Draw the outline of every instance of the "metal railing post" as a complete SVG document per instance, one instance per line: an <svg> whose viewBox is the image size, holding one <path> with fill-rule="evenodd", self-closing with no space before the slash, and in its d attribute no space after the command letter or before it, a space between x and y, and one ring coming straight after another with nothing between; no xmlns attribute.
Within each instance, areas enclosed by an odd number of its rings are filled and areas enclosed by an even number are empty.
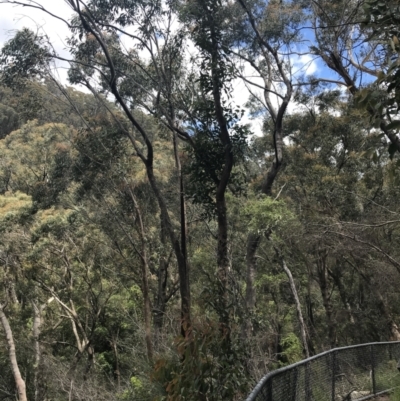
<svg viewBox="0 0 400 401"><path fill-rule="evenodd" d="M297 397L297 390L298 372L298 367L294 368L293 378L292 382L291 395L290 400L292 401L296 401Z"/></svg>
<svg viewBox="0 0 400 401"><path fill-rule="evenodd" d="M306 397L305 401L312 401L312 397L311 384L310 382L311 378L311 364L312 363L308 362L305 367L305 397Z"/></svg>
<svg viewBox="0 0 400 401"><path fill-rule="evenodd" d="M272 380L271 378L268 382L267 380L267 387L266 396L267 396L266 400L271 401L273 401L272 388Z"/></svg>
<svg viewBox="0 0 400 401"><path fill-rule="evenodd" d="M375 359L374 350L374 346L372 343L370 347L371 357L371 374L372 384L373 394L376 394L376 390L375 371Z"/></svg>
<svg viewBox="0 0 400 401"><path fill-rule="evenodd" d="M335 398L335 391L336 373L336 351L333 351L331 355L332 371L332 385L331 392L332 398L331 396L332 401L336 401Z"/></svg>

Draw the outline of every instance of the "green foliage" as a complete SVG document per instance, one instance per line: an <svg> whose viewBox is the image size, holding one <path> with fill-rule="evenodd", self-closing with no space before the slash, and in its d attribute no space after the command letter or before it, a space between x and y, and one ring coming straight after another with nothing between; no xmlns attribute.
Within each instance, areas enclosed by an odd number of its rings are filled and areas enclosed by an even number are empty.
<svg viewBox="0 0 400 401"><path fill-rule="evenodd" d="M176 343L181 361L161 359L157 362L154 373L154 380L165 383L166 395L158 399L168 401L187 401L195 399L215 401L230 400L238 400L244 397L248 390L248 378L245 373L243 362L244 354L243 348L238 345L232 346L237 341L231 341L222 333L219 325L208 319L195 326L189 339L178 338Z"/></svg>
<svg viewBox="0 0 400 401"><path fill-rule="evenodd" d="M205 1L90 0L79 18L72 19L72 37L67 40L76 61L69 72L70 83L93 84L98 97L61 86L43 77L52 56L44 38L24 29L5 45L0 58L3 83L14 89L0 87L0 302L6 301L30 398L35 398L35 382L46 392L40 399L68 400L235 400L244 399L255 379L264 375L266 370L303 358L293 295L278 255L271 244L277 245L295 279L313 353L337 344L390 339L400 316L398 264L400 233L398 222L400 189L396 165L384 151L387 145L374 128L387 119L388 129L398 133L398 42L397 3L369 1L370 19L365 31L377 30L372 40L382 42L382 72L377 83L360 91L357 110L341 90L316 83L318 77L298 77L290 52L299 42L306 18L315 18L315 25L334 27L318 34L320 44L309 52L327 58L331 49L347 51L348 39L362 33L343 20L356 2L317 0L318 13L303 1L245 1L255 18L256 34L246 11L237 2ZM271 163L276 162L271 138L276 128L273 113L265 119L264 136L249 141L249 128L242 124L246 112L235 106L231 96L234 80L246 72L242 63L248 63L281 94L279 67L294 79L296 110L283 118L284 162L274 184L273 197L257 196ZM193 327L187 338L177 337L181 323L178 268L174 250L182 246L182 230L186 230ZM226 197L227 243L226 290L215 271L218 221L215 208L217 188L225 171L230 173ZM119 107L108 102L111 77L129 111L147 135L145 141ZM43 352L39 366L35 360L32 330L35 305L42 307L42 324L38 341ZM0 353L0 388L11 395L15 389L5 352ZM186 203L187 228L181 225L180 193L176 155L182 163ZM145 278L147 282L154 321L145 326ZM110 68L104 52L88 26L102 36L114 68ZM168 210L171 228L160 217L159 204ZM252 96L253 111L265 110L264 102ZM134 44L129 50L123 47L124 27ZM154 361L146 353L146 338L154 346ZM196 46L195 56L185 60L188 44ZM154 172L157 189L148 184L147 171ZM253 258L250 251L249 233L256 237ZM254 289L255 305L250 305L247 289ZM324 397L322 386L316 397ZM163 316L159 325L155 316ZM358 9L351 16L361 15Z"/></svg>
<svg viewBox="0 0 400 401"><path fill-rule="evenodd" d="M0 139L3 138L9 134L9 133L18 128L19 122L19 117L16 111L12 108L0 103Z"/></svg>
<svg viewBox="0 0 400 401"><path fill-rule="evenodd" d="M370 40L379 43L386 58L387 66L379 72L378 77L374 85L370 88L364 89L358 96L358 104L370 111L373 124L378 127L386 118L390 122L387 126L387 130L393 130L397 133L399 129L399 125L396 118L400 105L400 71L398 62L400 53L400 41L399 43L400 31L399 19L400 13L400 4L398 1L386 2L375 0L369 0L364 4L364 8L366 15L366 20L363 25L365 29L371 30ZM392 158L396 150L393 145L388 150Z"/></svg>
<svg viewBox="0 0 400 401"><path fill-rule="evenodd" d="M287 360L289 365L290 364L297 362L303 359L303 348L300 339L293 333L289 333L284 337L282 338L281 343L283 349L282 353Z"/></svg>
<svg viewBox="0 0 400 401"><path fill-rule="evenodd" d="M287 206L285 202L281 200L274 200L270 197L264 196L259 199L247 201L243 211L244 216L247 218L249 230L260 233L267 233L273 231L278 227L291 225L292 227L295 223L295 217L294 215Z"/></svg>
<svg viewBox="0 0 400 401"><path fill-rule="evenodd" d="M226 163L225 158L226 150L220 139L220 128L215 119L215 112L213 108L213 103L210 101L200 106L195 121L195 126L192 127L193 131L193 140L194 146L186 148L190 162L184 165L185 172L188 177L186 188L186 196L196 204L204 205L211 216L215 211L215 193ZM232 110L228 107L224 109L224 115L230 131L231 150L234 158L234 165L239 166L244 160L247 150L247 138L249 134L248 128L240 124L240 120L243 116L244 110ZM245 178L240 168L233 171L230 178L230 187L237 195L244 191Z"/></svg>
<svg viewBox="0 0 400 401"><path fill-rule="evenodd" d="M0 64L1 82L9 86L15 86L29 78L42 78L51 58L50 48L47 45L44 36L39 35L26 28L24 28L17 32L13 39L9 40L2 48L0 56Z"/></svg>
<svg viewBox="0 0 400 401"><path fill-rule="evenodd" d="M0 189L4 192L11 189L15 191L20 190L31 195L36 205L40 205L45 208L49 207L58 201L59 197L67 188L69 181L69 172L71 168L71 132L66 126L59 124L47 124L39 126L37 121L32 121L6 137L0 144L1 152L1 161L0 176L2 180Z"/></svg>
<svg viewBox="0 0 400 401"><path fill-rule="evenodd" d="M396 401L396 395L399 396L400 382L400 377L399 373L397 369L397 361L393 360L385 361L381 364L375 369L375 385L378 392L389 389L393 389L393 395L389 396L392 401L393 397Z"/></svg>
<svg viewBox="0 0 400 401"><path fill-rule="evenodd" d="M400 399L400 386L398 387L396 387L394 391L390 394L390 399L393 401L399 401Z"/></svg>
<svg viewBox="0 0 400 401"><path fill-rule="evenodd" d="M3 195L0 195L0 219L3 230L12 228L12 224L15 222L23 221L25 216L30 214L32 210L32 201L31 197L25 194L20 192L13 193L7 193Z"/></svg>

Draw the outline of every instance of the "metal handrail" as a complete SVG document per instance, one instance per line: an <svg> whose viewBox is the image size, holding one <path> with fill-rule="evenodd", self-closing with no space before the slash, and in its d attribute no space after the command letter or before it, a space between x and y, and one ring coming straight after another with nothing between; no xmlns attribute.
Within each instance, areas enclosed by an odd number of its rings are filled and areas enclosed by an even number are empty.
<svg viewBox="0 0 400 401"><path fill-rule="evenodd" d="M256 401L256 398L260 393L263 389L267 387L274 377L283 373L297 368L308 364L327 355L353 349L365 347L371 347L372 350L374 346L391 345L400 344L400 341L389 341L387 342L374 342L336 348L325 351L321 353L287 366L281 368L268 373L261 379L247 398L246 401ZM392 390L391 388L383 391L377 392L365 397L359 398L358 401L366 400L377 395L385 393ZM274 401L271 399L265 399L265 401ZM374 365L372 365L372 372L374 369Z"/></svg>

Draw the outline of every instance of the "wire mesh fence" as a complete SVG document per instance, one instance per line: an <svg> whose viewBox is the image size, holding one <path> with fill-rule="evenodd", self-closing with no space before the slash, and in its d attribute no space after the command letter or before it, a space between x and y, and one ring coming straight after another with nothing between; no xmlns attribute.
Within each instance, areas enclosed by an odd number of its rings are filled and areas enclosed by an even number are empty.
<svg viewBox="0 0 400 401"><path fill-rule="evenodd" d="M400 341L392 342L372 343L332 349L294 364L274 371L266 375L257 385L246 401L345 401L356 400L361 401L371 398L400 386L400 373L398 369L398 362L400 358Z"/></svg>

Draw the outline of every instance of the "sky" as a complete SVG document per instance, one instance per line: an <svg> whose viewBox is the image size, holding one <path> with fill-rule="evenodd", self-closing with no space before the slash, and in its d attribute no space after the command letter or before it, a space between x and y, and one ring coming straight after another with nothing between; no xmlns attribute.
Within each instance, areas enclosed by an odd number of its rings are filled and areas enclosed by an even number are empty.
<svg viewBox="0 0 400 401"><path fill-rule="evenodd" d="M0 0L0 47L2 47L6 41L12 38L17 30L27 27L35 31L39 30L39 32L48 36L58 54L65 58L69 58L69 54L66 48L65 40L69 33L68 27L62 22L39 10L4 3ZM293 62L295 69L307 75L316 73L318 69L321 69L321 64L308 55L293 56L291 60ZM73 15L71 9L64 0L38 0L37 2L49 11L67 20ZM233 82L233 91L232 96L234 103L238 106L243 107L248 99L249 93L244 83L239 79ZM261 135L262 131L262 118L252 119L248 114L243 117L242 123L249 123L254 134ZM53 71L55 75L63 84L67 84L67 63L58 62L56 71ZM254 73L251 68L247 68L244 73L251 80L258 82L254 77ZM292 111L297 105L291 103L289 111ZM262 95L260 90L252 89L257 93Z"/></svg>

